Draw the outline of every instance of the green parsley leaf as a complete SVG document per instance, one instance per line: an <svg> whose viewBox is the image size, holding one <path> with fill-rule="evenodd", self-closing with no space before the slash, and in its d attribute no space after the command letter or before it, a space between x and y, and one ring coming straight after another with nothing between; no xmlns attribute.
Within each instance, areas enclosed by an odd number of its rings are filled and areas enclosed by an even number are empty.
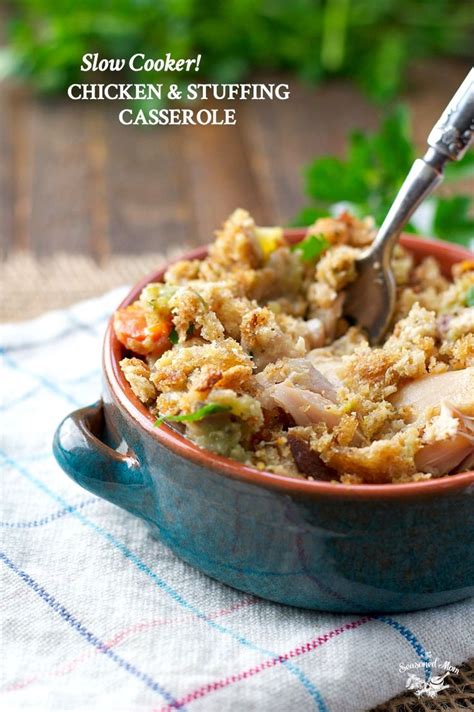
<svg viewBox="0 0 474 712"><path fill-rule="evenodd" d="M170 342L175 345L178 344L179 340L179 337L177 332L175 328L173 328L168 337Z"/></svg>
<svg viewBox="0 0 474 712"><path fill-rule="evenodd" d="M214 403L208 403L192 413L170 416L159 416L155 422L155 427L160 427L165 421L172 422L194 422L199 421L213 414L228 412L231 410L231 406Z"/></svg>
<svg viewBox="0 0 474 712"><path fill-rule="evenodd" d="M325 210L327 214L331 212L331 207L340 202L349 204L351 212L357 215L373 215L378 223L382 222L400 186L410 169L415 153L410 138L408 111L402 106L396 106L382 121L379 131L371 134L353 130L348 137L349 146L345 160L331 156L319 157L306 168L306 193L314 202L317 210ZM308 207L305 212L310 215Z"/></svg>
<svg viewBox="0 0 474 712"><path fill-rule="evenodd" d="M471 286L468 290L466 294L465 302L468 307L474 307L474 286Z"/></svg>
<svg viewBox="0 0 474 712"><path fill-rule="evenodd" d="M464 195L457 195L449 198L440 198L437 203L434 219L434 224L435 234L442 239L463 244L468 247L474 236L474 221L470 216L470 210L471 200L470 196Z"/></svg>
<svg viewBox="0 0 474 712"><path fill-rule="evenodd" d="M444 176L445 182L451 182L463 179L474 177L474 152L470 151L465 154L462 160L449 162L445 167L444 172Z"/></svg>
<svg viewBox="0 0 474 712"><path fill-rule="evenodd" d="M305 192L311 201L292 222L301 225L311 225L320 214L335 215L345 209L357 217L370 215L374 217L376 225L381 225L401 185L407 176L416 154L411 136L408 110L402 105L398 105L388 113L375 133L353 131L348 137L348 148L345 158L326 156L316 158L305 170ZM474 236L474 221L472 217L472 200L470 196L456 195L450 198L434 196L429 200L434 207L432 225L424 225L423 230L430 235L469 246ZM474 154L469 153L458 163L451 163L446 170L447 178L453 181L474 175ZM414 220L405 227L406 232L418 232L419 225L414 215Z"/></svg>
<svg viewBox="0 0 474 712"><path fill-rule="evenodd" d="M291 251L297 251L301 252L301 259L305 262L310 262L314 261L328 248L329 244L325 237L322 235L315 235L313 234L308 236L298 243L290 247Z"/></svg>

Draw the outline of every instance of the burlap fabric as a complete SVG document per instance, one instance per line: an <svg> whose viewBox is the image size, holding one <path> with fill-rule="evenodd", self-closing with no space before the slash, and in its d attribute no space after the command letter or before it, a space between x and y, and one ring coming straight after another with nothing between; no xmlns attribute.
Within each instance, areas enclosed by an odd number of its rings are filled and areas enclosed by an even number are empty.
<svg viewBox="0 0 474 712"><path fill-rule="evenodd" d="M115 287L126 284L133 284L145 275L160 267L168 259L176 258L188 248L182 247L166 254L118 255L111 258L103 265L97 264L92 257L84 255L69 255L65 253L57 253L53 257L37 260L29 253L17 252L0 263L0 322L8 322L30 319L52 309L64 308L78 301L94 297L106 292Z"/></svg>
<svg viewBox="0 0 474 712"><path fill-rule="evenodd" d="M460 667L459 675L453 675L445 680L449 684L449 688L440 692L434 699L424 697L416 698L412 691L396 697L372 710L371 712L461 712L465 710L474 710L474 657Z"/></svg>
<svg viewBox="0 0 474 712"><path fill-rule="evenodd" d="M156 269L168 259L178 256L175 251L167 254L121 255L113 257L104 265L98 265L92 258L82 255L57 254L53 257L39 261L29 254L16 253L0 264L0 282L1 288L0 311L0 321L18 321L32 318L48 310L65 307L75 302L96 296L120 285L134 283L144 275ZM459 675L449 677L449 688L440 692L433 700L423 697L417 698L411 691L392 699L376 708L372 712L455 712L465 710L474 710L474 658L461 666Z"/></svg>

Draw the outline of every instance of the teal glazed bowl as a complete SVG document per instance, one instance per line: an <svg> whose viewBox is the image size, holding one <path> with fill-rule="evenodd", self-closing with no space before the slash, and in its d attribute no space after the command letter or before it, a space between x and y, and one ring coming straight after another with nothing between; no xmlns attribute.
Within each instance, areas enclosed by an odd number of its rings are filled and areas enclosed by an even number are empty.
<svg viewBox="0 0 474 712"><path fill-rule="evenodd" d="M326 611L347 612L383 612L419 610L453 602L474 595L474 472L408 484L348 485L299 479L266 473L205 451L167 427L154 428L154 418L133 394L118 365L125 351L109 325L103 345L103 398L98 403L71 413L58 427L54 440L54 454L59 464L72 479L87 490L110 501L146 521L153 533L183 560L213 578L248 593L285 604ZM469 252L451 244L404 236L401 242L418 258L431 255L438 259L446 275L455 261L473 258ZM161 280L164 268L136 286L120 306L133 302L147 282ZM204 247L184 257L201 259L207 251ZM305 234L300 230L287 233L295 241Z"/></svg>

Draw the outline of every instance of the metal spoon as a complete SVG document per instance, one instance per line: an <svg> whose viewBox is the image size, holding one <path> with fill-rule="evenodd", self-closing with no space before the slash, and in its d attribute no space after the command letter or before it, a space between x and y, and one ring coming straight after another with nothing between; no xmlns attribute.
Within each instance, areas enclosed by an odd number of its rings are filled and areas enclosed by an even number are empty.
<svg viewBox="0 0 474 712"><path fill-rule="evenodd" d="M474 137L474 67L468 74L429 135L428 142L429 148L423 158L415 161L391 207L373 243L365 254L358 259L356 264L358 276L347 290L344 307L344 314L366 331L372 345L380 342L389 327L394 311L396 296L396 286L390 262L393 249L404 226L416 209L443 179L443 167L450 160L461 160Z"/></svg>

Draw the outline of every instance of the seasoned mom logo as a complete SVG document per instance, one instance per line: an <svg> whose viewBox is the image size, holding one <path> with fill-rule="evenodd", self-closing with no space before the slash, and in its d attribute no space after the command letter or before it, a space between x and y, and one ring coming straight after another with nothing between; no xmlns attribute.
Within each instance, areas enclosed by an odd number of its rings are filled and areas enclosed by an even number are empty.
<svg viewBox="0 0 474 712"><path fill-rule="evenodd" d="M399 663L399 673L408 672L406 683L406 688L413 691L417 697L425 696L429 698L434 698L443 690L449 687L444 680L451 674L459 674L459 669L451 665L449 661L441 661L438 657L430 662L420 662L407 664ZM423 671L421 676L412 670L419 669ZM430 660L431 656L429 651L427 655Z"/></svg>

